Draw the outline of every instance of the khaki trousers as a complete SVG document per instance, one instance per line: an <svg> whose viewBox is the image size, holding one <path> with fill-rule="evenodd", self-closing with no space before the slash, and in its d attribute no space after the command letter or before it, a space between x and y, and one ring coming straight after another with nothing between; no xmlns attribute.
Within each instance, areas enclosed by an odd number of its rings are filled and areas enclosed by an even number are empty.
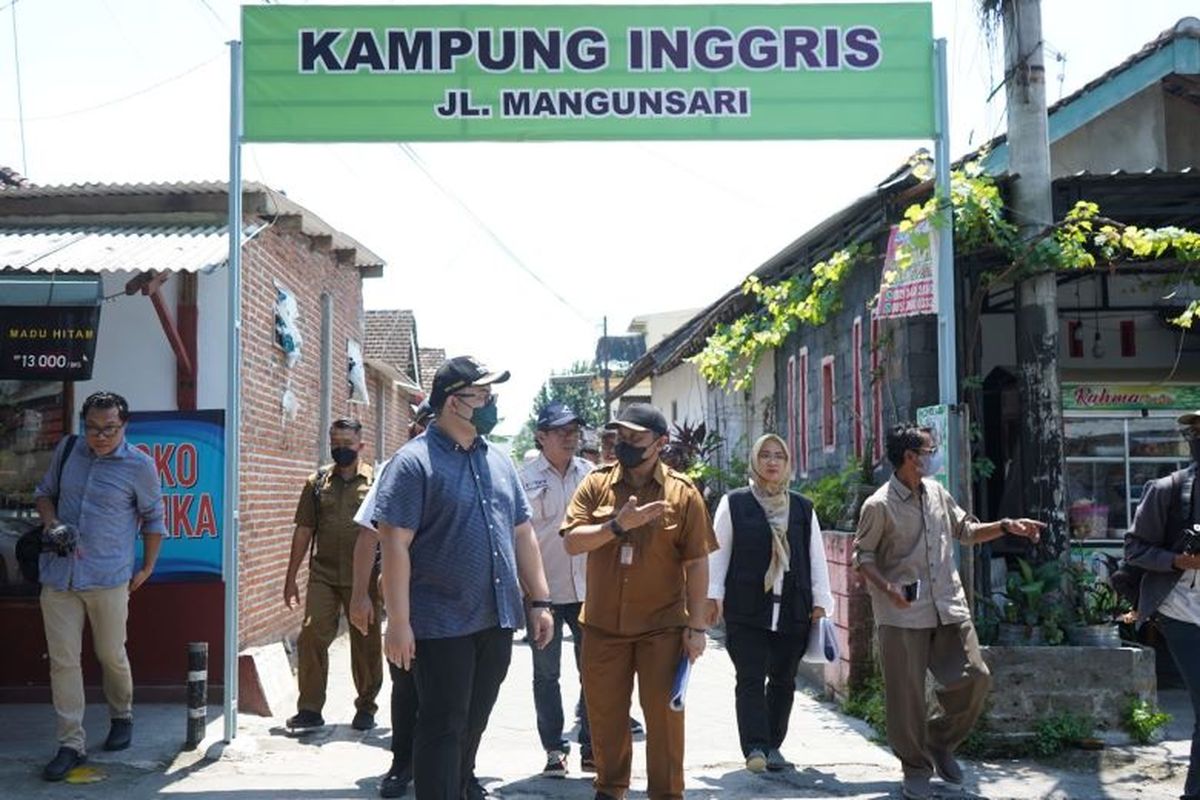
<svg viewBox="0 0 1200 800"><path fill-rule="evenodd" d="M310 580L307 589L305 618L297 641L299 694L297 710L321 713L325 703L328 672L328 649L338 633L340 615L345 614L348 620L351 589ZM373 621L366 636L350 625L351 672L357 694L355 710L375 714L377 710L376 698L383 684L382 644L380 623L381 609L377 583L374 574L369 583L369 592L373 606Z"/></svg>
<svg viewBox="0 0 1200 800"><path fill-rule="evenodd" d="M973 623L964 622L930 628L912 629L880 625L878 631L885 696L888 743L901 762L906 775L931 775L932 769L928 754L933 750L951 753L967 736L982 712L991 683L990 673L981 656ZM926 703L926 671L931 671L938 684L937 698L944 712L930 720Z"/></svg>
<svg viewBox="0 0 1200 800"><path fill-rule="evenodd" d="M651 800L683 798L684 712L670 710L668 705L670 692L682 651L681 629L675 628L633 636L613 635L585 625L582 652L582 679L596 767L594 789L621 800L629 788L632 757L632 740L629 725L629 714L635 674L645 721L648 795Z"/></svg>
<svg viewBox="0 0 1200 800"><path fill-rule="evenodd" d="M40 600L49 657L52 699L57 718L56 733L60 746L72 748L81 754L86 754L86 736L83 725L86 702L81 664L82 639L85 619L90 623L95 653L102 668L102 686L109 708L110 719L131 718L133 688L131 672L125 648L128 610L128 586L124 583L111 588L75 591L58 591L43 585Z"/></svg>

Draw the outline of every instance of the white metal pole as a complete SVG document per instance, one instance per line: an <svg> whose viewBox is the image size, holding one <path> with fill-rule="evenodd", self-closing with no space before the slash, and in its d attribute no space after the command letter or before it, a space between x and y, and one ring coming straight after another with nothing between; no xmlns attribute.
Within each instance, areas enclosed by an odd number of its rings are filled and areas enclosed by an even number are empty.
<svg viewBox="0 0 1200 800"><path fill-rule="evenodd" d="M241 265L242 197L241 156L242 107L241 41L231 41L229 178L228 197L228 324L227 391L225 426L225 456L223 570L225 590L224 603L224 740L227 744L235 738L237 729L239 617L238 602L239 450L241 408L240 399L241 323Z"/></svg>
<svg viewBox="0 0 1200 800"><path fill-rule="evenodd" d="M947 40L939 37L934 44L935 66L935 193L942 205L941 224L937 229L937 279L936 292L938 307L937 323L938 327L939 402L952 407L958 402L954 255L952 221L950 206L951 183L947 65Z"/></svg>

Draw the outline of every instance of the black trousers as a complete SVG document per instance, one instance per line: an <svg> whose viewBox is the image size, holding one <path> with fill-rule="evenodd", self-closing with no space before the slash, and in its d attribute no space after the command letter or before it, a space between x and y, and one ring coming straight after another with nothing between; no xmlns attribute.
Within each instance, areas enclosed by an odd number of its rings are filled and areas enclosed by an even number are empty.
<svg viewBox="0 0 1200 800"><path fill-rule="evenodd" d="M392 686L391 693L392 749L393 761L390 772L397 774L405 774L411 777L415 728L418 711L418 699L415 679L413 670L405 670L388 661Z"/></svg>
<svg viewBox="0 0 1200 800"><path fill-rule="evenodd" d="M764 751L780 747L786 735L795 692L795 680L799 664L807 645L807 633L787 634L727 621L726 630L726 648L734 665L736 675L735 704L740 743L744 757L755 749Z"/></svg>
<svg viewBox="0 0 1200 800"><path fill-rule="evenodd" d="M416 641L415 678L418 702L413 759L414 793L421 800L462 800L468 780L473 773L476 753L511 659L513 630L500 628L490 628L467 636Z"/></svg>

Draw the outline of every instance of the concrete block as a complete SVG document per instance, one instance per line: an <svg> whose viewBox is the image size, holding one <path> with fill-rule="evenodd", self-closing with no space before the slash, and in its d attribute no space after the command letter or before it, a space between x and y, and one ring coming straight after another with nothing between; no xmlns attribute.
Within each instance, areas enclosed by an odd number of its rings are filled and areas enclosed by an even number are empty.
<svg viewBox="0 0 1200 800"><path fill-rule="evenodd" d="M239 672L239 687L238 708L239 712L264 716L285 716L295 707L298 691L288 655L282 641L272 644L248 649L239 654L238 664Z"/></svg>

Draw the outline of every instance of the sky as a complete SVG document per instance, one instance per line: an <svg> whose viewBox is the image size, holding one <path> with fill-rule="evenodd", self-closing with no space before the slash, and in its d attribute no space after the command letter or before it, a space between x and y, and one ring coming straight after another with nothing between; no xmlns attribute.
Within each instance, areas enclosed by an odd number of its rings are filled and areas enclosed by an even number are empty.
<svg viewBox="0 0 1200 800"><path fill-rule="evenodd" d="M406 308L415 311L420 345L474 356L514 377L500 392L501 433L515 433L527 417L532 398L550 373L591 358L605 317L610 333L622 333L636 314L704 307L812 226L866 192L928 141L688 142L376 144L246 144L243 149L244 178L277 188L385 259L385 275L363 285L366 308ZM0 0L0 164L16 168L37 184L217 180L228 178L229 57L226 42L239 36L239 3L218 0ZM1197 14L1196 0L1045 0L1042 7L1050 103L1120 62L1182 17ZM934 33L949 40L952 156L958 156L1004 130L1001 50L989 46L979 27L974 0L934 0Z"/></svg>

